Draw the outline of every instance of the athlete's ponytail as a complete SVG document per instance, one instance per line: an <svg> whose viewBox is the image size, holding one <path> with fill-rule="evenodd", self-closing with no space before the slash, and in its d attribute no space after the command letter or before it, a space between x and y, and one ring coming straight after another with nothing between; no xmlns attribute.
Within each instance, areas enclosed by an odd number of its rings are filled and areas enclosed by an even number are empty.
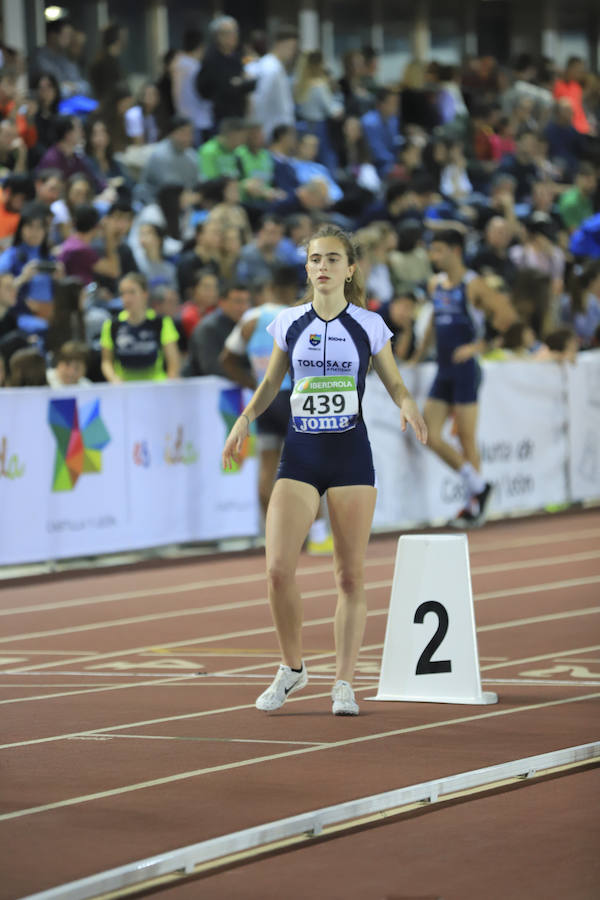
<svg viewBox="0 0 600 900"><path fill-rule="evenodd" d="M366 294L364 277L359 264L359 251L353 240L352 236L334 224L325 224L316 232L310 238L307 245L307 251L312 241L322 238L334 238L342 244L350 265L357 265L350 281L346 281L344 288L345 299L350 303L366 308ZM300 303L312 302L314 293L312 284L309 282L306 293Z"/></svg>

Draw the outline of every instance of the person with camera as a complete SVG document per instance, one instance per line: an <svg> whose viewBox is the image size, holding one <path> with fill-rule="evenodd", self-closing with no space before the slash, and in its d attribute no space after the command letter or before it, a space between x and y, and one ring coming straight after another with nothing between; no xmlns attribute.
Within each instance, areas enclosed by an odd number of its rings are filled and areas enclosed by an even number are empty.
<svg viewBox="0 0 600 900"><path fill-rule="evenodd" d="M47 210L43 205L33 202L24 207L11 245L0 255L0 275L8 273L13 274L17 295L15 306L15 312L19 329L28 334L43 335L46 331L53 312L54 279L64 276L64 266L51 255L48 243L48 217Z"/></svg>

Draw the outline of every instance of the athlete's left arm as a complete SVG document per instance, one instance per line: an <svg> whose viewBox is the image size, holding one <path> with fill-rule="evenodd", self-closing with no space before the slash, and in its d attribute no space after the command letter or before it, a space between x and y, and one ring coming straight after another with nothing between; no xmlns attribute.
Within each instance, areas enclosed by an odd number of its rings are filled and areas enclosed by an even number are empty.
<svg viewBox="0 0 600 900"><path fill-rule="evenodd" d="M415 401L405 385L399 371L392 351L391 342L387 341L383 347L373 358L373 366L375 370L395 404L400 408L402 432L406 430L407 422L410 424L420 442L426 445L428 437L427 427Z"/></svg>

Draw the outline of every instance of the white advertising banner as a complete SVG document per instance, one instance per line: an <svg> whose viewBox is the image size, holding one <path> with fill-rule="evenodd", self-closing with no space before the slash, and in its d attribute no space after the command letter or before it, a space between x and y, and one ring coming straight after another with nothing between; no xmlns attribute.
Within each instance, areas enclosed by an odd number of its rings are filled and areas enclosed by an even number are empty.
<svg viewBox="0 0 600 900"><path fill-rule="evenodd" d="M0 392L0 565L120 551L177 542L210 540L256 533L258 527L257 474L253 440L249 440L241 466L235 472L222 471L220 455L226 434L244 404L240 390L215 377L166 384L102 385L62 392L45 389L7 389Z"/></svg>
<svg viewBox="0 0 600 900"><path fill-rule="evenodd" d="M569 483L572 501L600 500L600 349L579 355L576 366L570 366L568 372L569 434Z"/></svg>

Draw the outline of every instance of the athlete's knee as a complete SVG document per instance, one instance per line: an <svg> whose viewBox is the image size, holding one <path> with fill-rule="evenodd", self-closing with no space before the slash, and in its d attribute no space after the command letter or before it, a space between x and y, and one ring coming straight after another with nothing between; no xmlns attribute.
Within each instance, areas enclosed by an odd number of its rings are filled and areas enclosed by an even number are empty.
<svg viewBox="0 0 600 900"><path fill-rule="evenodd" d="M283 591L291 587L295 581L295 569L284 560L275 558L267 563L267 580L270 591L278 592Z"/></svg>
<svg viewBox="0 0 600 900"><path fill-rule="evenodd" d="M362 591L364 584L364 575L362 566L340 564L336 568L336 580L339 591L345 595L354 595Z"/></svg>

